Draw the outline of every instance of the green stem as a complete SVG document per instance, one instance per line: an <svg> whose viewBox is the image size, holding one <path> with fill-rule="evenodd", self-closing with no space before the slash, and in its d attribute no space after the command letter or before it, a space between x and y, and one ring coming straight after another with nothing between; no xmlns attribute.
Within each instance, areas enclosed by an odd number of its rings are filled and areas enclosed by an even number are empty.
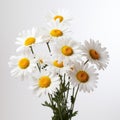
<svg viewBox="0 0 120 120"><path fill-rule="evenodd" d="M53 102L51 98L52 96L48 93L49 98L52 105L53 105Z"/></svg>
<svg viewBox="0 0 120 120"><path fill-rule="evenodd" d="M63 92L63 93L64 102L66 102L65 96L66 96L65 92ZM63 79L64 80L63 83L65 87L65 75L66 75L65 73Z"/></svg>
<svg viewBox="0 0 120 120"><path fill-rule="evenodd" d="M49 51L51 54L51 48L50 50L49 42L46 43Z"/></svg>
<svg viewBox="0 0 120 120"><path fill-rule="evenodd" d="M73 110L74 108L74 106L76 99L79 88L79 84L78 86L75 94L75 100L73 106Z"/></svg>
<svg viewBox="0 0 120 120"><path fill-rule="evenodd" d="M45 104L46 106L51 108L53 110L54 116L53 115L52 120L71 120L73 116L75 116L77 111L73 112L75 111L73 111L76 98L78 93L79 87L79 85L76 89L75 86L72 90L74 91L72 91L71 100L71 104L72 105L68 106L69 105L68 101L70 88L70 82L65 83L67 82L65 80L66 78L65 73L62 77L62 75L59 75L60 79L61 83L60 81L59 88L56 88L56 92L53 93L55 94L49 94L48 92L49 100L50 100L48 104L48 102L45 102Z"/></svg>
<svg viewBox="0 0 120 120"><path fill-rule="evenodd" d="M37 65L39 72L41 72L41 66L39 66L38 62Z"/></svg>
<svg viewBox="0 0 120 120"><path fill-rule="evenodd" d="M74 97L75 87L73 87L72 95L73 99L74 99ZM74 100L73 100L71 104L71 109L73 112L73 108Z"/></svg>
<svg viewBox="0 0 120 120"><path fill-rule="evenodd" d="M59 115L60 115L60 119L63 120L62 117L61 111L60 104L57 103L58 107Z"/></svg>
<svg viewBox="0 0 120 120"><path fill-rule="evenodd" d="M79 84L75 93L75 96L74 94L75 88L73 88L73 94L72 94L74 98L74 101L71 105L71 109L73 113L73 111L74 107L77 95L79 88ZM71 118L69 119L71 120Z"/></svg>
<svg viewBox="0 0 120 120"><path fill-rule="evenodd" d="M34 53L32 46L30 46L30 48L33 55Z"/></svg>
<svg viewBox="0 0 120 120"><path fill-rule="evenodd" d="M67 93L66 102L68 99L69 91L70 87L70 83L69 81L67 85L68 87Z"/></svg>
<svg viewBox="0 0 120 120"><path fill-rule="evenodd" d="M37 62L37 66L40 73L41 71L41 69L38 63ZM34 52L34 51L31 45L30 47L31 51L34 56ZM36 57L34 57L34 58L35 58Z"/></svg>
<svg viewBox="0 0 120 120"><path fill-rule="evenodd" d="M87 63L89 60L90 59L86 60L86 63L85 61L84 65L87 64Z"/></svg>

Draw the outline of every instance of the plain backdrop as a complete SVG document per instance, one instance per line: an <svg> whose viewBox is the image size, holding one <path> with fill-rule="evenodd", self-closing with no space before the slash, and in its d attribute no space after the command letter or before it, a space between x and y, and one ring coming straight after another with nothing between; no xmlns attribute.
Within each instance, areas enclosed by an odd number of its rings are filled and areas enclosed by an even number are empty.
<svg viewBox="0 0 120 120"><path fill-rule="evenodd" d="M16 80L10 76L10 70L8 66L9 57L12 55L16 55L16 45L14 44L18 33L24 30L30 29L34 26L36 27L44 24L44 18L47 14L49 10L54 10L58 8L68 9L70 11L73 18L72 28L73 34L71 34L73 38L79 41L89 40L91 38L98 40L102 43L102 46L106 46L110 56L110 61L109 65L105 71L100 71L99 79L97 87L94 92L88 93L79 92L75 106L79 113L73 120L120 120L120 70L119 72L120 64L120 0L0 0L0 120L51 120L52 112L51 110L42 106L41 103L44 102L45 98L39 98L34 95L28 88L28 81L22 81Z"/></svg>

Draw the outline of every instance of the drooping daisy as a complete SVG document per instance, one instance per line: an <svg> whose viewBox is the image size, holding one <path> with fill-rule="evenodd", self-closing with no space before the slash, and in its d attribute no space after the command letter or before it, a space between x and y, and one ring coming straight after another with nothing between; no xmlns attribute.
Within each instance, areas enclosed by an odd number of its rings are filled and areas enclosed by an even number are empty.
<svg viewBox="0 0 120 120"><path fill-rule="evenodd" d="M96 64L97 68L99 69L103 69L104 70L107 66L109 59L109 57L108 52L107 52L105 47L101 47L101 43L100 45L99 41L95 41L91 39L90 39L89 43L88 41L85 41L85 45L83 45L81 49L82 51L82 55L86 57L88 61L89 60L92 64Z"/></svg>
<svg viewBox="0 0 120 120"><path fill-rule="evenodd" d="M41 41L41 37L40 32L38 28L32 28L32 30L24 31L21 33L19 33L19 36L17 38L16 44L20 45L19 46L17 49L17 51L25 51L29 50L29 46L31 46L37 43L40 43Z"/></svg>
<svg viewBox="0 0 120 120"><path fill-rule="evenodd" d="M52 55L49 59L49 61L47 61L48 67L49 68L53 71L55 71L57 75L58 74L64 75L64 73L65 73L70 69L70 65L69 67L67 63L65 60L60 60L57 58L53 56Z"/></svg>
<svg viewBox="0 0 120 120"><path fill-rule="evenodd" d="M46 62L48 58L48 56L46 56L40 53L39 55L37 52L36 56L36 60L38 61L36 61L39 65L46 64Z"/></svg>
<svg viewBox="0 0 120 120"><path fill-rule="evenodd" d="M48 59L50 59L50 56L47 55L47 56L40 52L36 54L35 57L36 62L39 69L44 69L45 67L45 70L48 65L47 61L48 63Z"/></svg>
<svg viewBox="0 0 120 120"><path fill-rule="evenodd" d="M56 43L52 46L52 51L53 55L57 57L61 60L67 60L65 61L69 60L73 61L78 59L79 60L80 60L80 56L81 50L80 52L80 47L79 43L75 41L70 38L64 38L66 39L62 39L62 43L61 41L54 42Z"/></svg>
<svg viewBox="0 0 120 120"><path fill-rule="evenodd" d="M68 35L69 31L70 32L68 27L65 27L67 26L63 24L59 24L57 20L56 22L52 22L48 24L49 25L45 27L47 28L43 28L42 31L43 35L42 36L42 41L45 42L53 41L60 40L62 38L63 38Z"/></svg>
<svg viewBox="0 0 120 120"><path fill-rule="evenodd" d="M53 10L49 12L47 19L48 22L54 21L58 21L57 20L61 23L69 24L68 23L72 20L72 16L71 18L70 14L68 10L61 9L57 9L59 10Z"/></svg>
<svg viewBox="0 0 120 120"><path fill-rule="evenodd" d="M96 81L98 78L98 73L97 75L96 70L93 66L89 67L88 64L86 64L75 62L75 63L72 70L70 72L70 78L71 84L75 87L77 87L79 84L79 90L83 90L84 92L88 92L93 91L93 90L96 86L97 81Z"/></svg>
<svg viewBox="0 0 120 120"><path fill-rule="evenodd" d="M11 72L11 76L15 77L16 78L20 78L22 80L27 79L30 75L36 68L36 65L34 61L33 57L26 55L23 55L19 56L14 56L10 57L10 62L8 63L11 68L12 68Z"/></svg>
<svg viewBox="0 0 120 120"><path fill-rule="evenodd" d="M59 77L57 75L50 71L42 71L40 74L33 77L33 84L30 88L36 92L37 96L39 96L39 97L43 94L48 94L48 93L52 94L56 89L58 86L59 88L59 82L60 84Z"/></svg>

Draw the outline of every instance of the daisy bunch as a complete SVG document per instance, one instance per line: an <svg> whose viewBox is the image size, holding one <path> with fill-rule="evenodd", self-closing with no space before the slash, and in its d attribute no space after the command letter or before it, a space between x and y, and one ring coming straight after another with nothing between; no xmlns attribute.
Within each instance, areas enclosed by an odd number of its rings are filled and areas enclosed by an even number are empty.
<svg viewBox="0 0 120 120"><path fill-rule="evenodd" d="M45 27L40 29L34 28L31 30L24 31L17 36L16 42L19 46L16 51L18 55L10 57L9 65L12 69L10 74L17 79L18 77L22 80L28 80L31 84L29 88L32 89L37 96L41 97L44 95L48 97L50 101L46 101L41 105L51 108L53 112L52 120L71 120L75 116L76 116L78 111L74 111L74 107L78 92L81 91L86 92L90 92L94 90L97 86L98 80L99 70L103 70L107 67L109 60L109 56L107 51L105 47L102 47L101 43L97 39L97 41L92 39L81 42L82 41L77 41L72 38L72 34L70 29L71 17L68 13L63 10L54 11L50 12L47 18L47 22Z"/></svg>

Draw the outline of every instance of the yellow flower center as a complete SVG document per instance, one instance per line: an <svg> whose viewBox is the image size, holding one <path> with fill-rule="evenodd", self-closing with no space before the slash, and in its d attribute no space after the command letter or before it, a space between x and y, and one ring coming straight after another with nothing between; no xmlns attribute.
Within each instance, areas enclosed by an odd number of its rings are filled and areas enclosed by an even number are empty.
<svg viewBox="0 0 120 120"><path fill-rule="evenodd" d="M24 43L25 46L28 46L34 44L36 40L34 37L30 37L26 39Z"/></svg>
<svg viewBox="0 0 120 120"><path fill-rule="evenodd" d="M64 46L61 48L61 52L66 56L71 56L73 53L73 49L69 46Z"/></svg>
<svg viewBox="0 0 120 120"><path fill-rule="evenodd" d="M97 60L101 57L100 56L98 52L96 50L92 49L89 51L89 53L92 59Z"/></svg>
<svg viewBox="0 0 120 120"><path fill-rule="evenodd" d="M23 58L19 60L18 65L21 69L26 69L30 64L30 62L28 58Z"/></svg>
<svg viewBox="0 0 120 120"><path fill-rule="evenodd" d="M54 17L54 21L55 20L59 19L60 22L62 22L64 18L62 16L58 15Z"/></svg>
<svg viewBox="0 0 120 120"><path fill-rule="evenodd" d="M60 68L64 67L63 62L60 62L59 64L58 60L55 60L53 63L53 65Z"/></svg>
<svg viewBox="0 0 120 120"><path fill-rule="evenodd" d="M76 75L77 79L81 82L84 83L88 81L89 77L89 75L84 71L79 71Z"/></svg>
<svg viewBox="0 0 120 120"><path fill-rule="evenodd" d="M51 78L50 80L49 76L42 76L40 79L39 77L38 86L42 88L46 88L50 86L51 82Z"/></svg>
<svg viewBox="0 0 120 120"><path fill-rule="evenodd" d="M59 37L63 35L63 32L61 30L57 29L54 29L50 31L50 35L54 37Z"/></svg>
<svg viewBox="0 0 120 120"><path fill-rule="evenodd" d="M41 60L40 58L39 63L42 64L43 62L42 58Z"/></svg>

